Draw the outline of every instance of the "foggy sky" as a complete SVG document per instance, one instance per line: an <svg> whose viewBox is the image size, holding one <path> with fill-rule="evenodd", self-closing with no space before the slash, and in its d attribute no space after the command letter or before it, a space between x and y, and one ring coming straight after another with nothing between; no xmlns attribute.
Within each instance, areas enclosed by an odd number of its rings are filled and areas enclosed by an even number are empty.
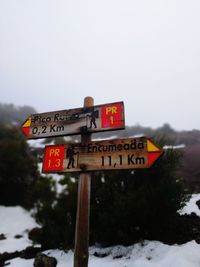
<svg viewBox="0 0 200 267"><path fill-rule="evenodd" d="M53 0L0 0L0 102L21 105L31 105L39 112L43 112L82 107L84 96L94 96L95 105L119 101L124 101L125 107L125 120L127 125L134 125L138 123L143 126L158 127L168 122L174 129L181 130L200 129L200 5L200 0L136 0Z"/></svg>

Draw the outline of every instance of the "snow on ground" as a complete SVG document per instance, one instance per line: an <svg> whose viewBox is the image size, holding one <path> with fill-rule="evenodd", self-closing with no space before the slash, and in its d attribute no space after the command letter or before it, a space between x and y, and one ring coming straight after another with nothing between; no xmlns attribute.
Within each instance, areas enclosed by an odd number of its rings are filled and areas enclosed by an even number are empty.
<svg viewBox="0 0 200 267"><path fill-rule="evenodd" d="M12 267L33 267L33 263L34 261L33 259L29 260L22 259L20 258L15 258L17 259L9 260L9 263L11 263L7 266Z"/></svg>
<svg viewBox="0 0 200 267"><path fill-rule="evenodd" d="M198 216L200 216L200 211L196 203L199 199L200 201L200 194L192 194L191 198L190 199L187 203L185 207L182 207L184 208L180 211L179 212L181 215L186 214L191 214L193 212Z"/></svg>
<svg viewBox="0 0 200 267"><path fill-rule="evenodd" d="M183 245L177 245L171 246L163 244L157 241L146 241L141 244L137 244L128 247L118 246L105 249L101 249L91 248L88 267L103 267L101 266L110 267L176 267L200 267L200 246L194 241L189 242ZM73 252L69 251L68 253L58 250L53 250L51 251L46 251L45 254L52 256L56 258L58 263L57 267L73 267ZM33 267L33 260L26 260L18 258L10 261L10 267ZM109 253L109 255L102 258L94 256L94 252L98 252L102 254L105 253Z"/></svg>
<svg viewBox="0 0 200 267"><path fill-rule="evenodd" d="M188 242L182 245L174 245L170 246L157 241L143 241L145 242L135 244L129 247L117 246L105 248L91 247L89 253L90 254L88 267L151 267L200 267L200 245L194 241ZM24 249L31 244L27 236L27 230L37 226L30 214L21 207L6 207L0 206L0 217L1 221L0 228L0 233L5 234L7 240L0 240L0 253L7 251L14 252L14 251ZM73 251L64 252L60 250L50 250L45 252L45 254L55 257L58 262L57 267L73 267ZM9 261L11 267L33 267L34 259L28 260L17 258ZM200 194L196 195L193 195L187 206L188 212L194 211L194 206L196 212L200 212L196 208L194 203L200 198ZM14 237L19 234L23 236L21 239L15 239ZM102 256L100 257L94 256L98 254Z"/></svg>
<svg viewBox="0 0 200 267"><path fill-rule="evenodd" d="M34 220L27 211L26 211L22 208L18 206L16 207L8 207L0 206L0 234L4 234L6 238L7 239L1 240L0 241L0 253L6 252L14 252L17 250L19 251L25 249L26 247L31 245L32 243L28 238L28 230L30 230L35 227L38 226ZM17 235L23 236L20 238L15 238L16 234Z"/></svg>

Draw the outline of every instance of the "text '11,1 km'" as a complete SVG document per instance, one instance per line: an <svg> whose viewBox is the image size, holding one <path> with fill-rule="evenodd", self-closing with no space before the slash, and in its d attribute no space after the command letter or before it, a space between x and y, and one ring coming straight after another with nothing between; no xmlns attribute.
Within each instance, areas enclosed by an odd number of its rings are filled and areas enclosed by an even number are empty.
<svg viewBox="0 0 200 267"><path fill-rule="evenodd" d="M85 145L81 144L68 144L56 146L46 146L45 153L43 165L43 172L47 173L50 172L79 172L84 170L87 171L101 170L128 169L149 168L154 162L162 153L161 148L154 144L152 140L145 137L138 138L133 138L119 139L109 140L103 141L91 142Z"/></svg>

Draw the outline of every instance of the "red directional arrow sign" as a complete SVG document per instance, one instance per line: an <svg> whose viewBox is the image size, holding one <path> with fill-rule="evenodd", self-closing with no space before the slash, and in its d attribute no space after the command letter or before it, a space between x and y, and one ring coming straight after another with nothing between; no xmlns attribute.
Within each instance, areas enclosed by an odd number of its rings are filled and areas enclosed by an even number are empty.
<svg viewBox="0 0 200 267"><path fill-rule="evenodd" d="M78 172L83 171L105 170L109 170L130 169L147 168L151 167L154 162L160 157L163 152L161 148L154 144L152 140L145 137L135 138L120 139L92 142L85 144L68 144L56 146L48 146L45 148L45 152L43 164L43 172L47 173L50 172Z"/></svg>

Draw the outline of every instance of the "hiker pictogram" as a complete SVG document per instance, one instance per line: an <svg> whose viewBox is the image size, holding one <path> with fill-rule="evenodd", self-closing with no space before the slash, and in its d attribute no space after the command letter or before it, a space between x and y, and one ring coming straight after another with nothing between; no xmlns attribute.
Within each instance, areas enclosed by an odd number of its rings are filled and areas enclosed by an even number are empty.
<svg viewBox="0 0 200 267"><path fill-rule="evenodd" d="M73 168L75 168L75 155L76 155L80 154L73 149L75 149L74 146L70 146L67 148L66 157L67 159L68 157L68 162L67 169L70 169L70 167ZM77 159L77 165L78 163L78 157Z"/></svg>

